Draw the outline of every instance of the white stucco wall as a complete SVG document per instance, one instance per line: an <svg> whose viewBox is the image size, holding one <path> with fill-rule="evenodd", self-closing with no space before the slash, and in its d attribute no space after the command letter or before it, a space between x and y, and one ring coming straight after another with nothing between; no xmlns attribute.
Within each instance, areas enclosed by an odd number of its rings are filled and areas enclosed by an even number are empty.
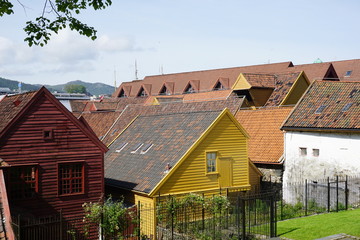
<svg viewBox="0 0 360 240"><path fill-rule="evenodd" d="M338 175L341 176L347 175L349 176L360 175L360 133L335 133L313 132L285 132L285 156L283 182L285 184L290 183L301 182L306 179L311 180L317 180ZM307 148L307 156L301 156L300 152L300 148ZM313 156L313 149L319 149L319 156Z"/></svg>

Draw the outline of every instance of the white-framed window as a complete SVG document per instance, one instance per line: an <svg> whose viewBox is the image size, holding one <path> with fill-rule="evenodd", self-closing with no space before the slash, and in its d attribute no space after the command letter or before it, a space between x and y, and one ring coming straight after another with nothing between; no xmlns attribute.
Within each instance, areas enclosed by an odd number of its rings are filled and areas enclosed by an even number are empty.
<svg viewBox="0 0 360 240"><path fill-rule="evenodd" d="M216 160L217 158L217 152L206 152L206 169L207 173L212 173L217 172Z"/></svg>

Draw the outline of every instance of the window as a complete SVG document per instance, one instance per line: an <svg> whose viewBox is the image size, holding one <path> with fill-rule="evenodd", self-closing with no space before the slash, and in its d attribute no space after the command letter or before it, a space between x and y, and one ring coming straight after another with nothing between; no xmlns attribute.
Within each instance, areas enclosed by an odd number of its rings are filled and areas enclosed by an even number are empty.
<svg viewBox="0 0 360 240"><path fill-rule="evenodd" d="M35 166L21 166L17 167L11 167L10 172L10 186L11 184L10 191L10 198L13 199L22 199L31 198L35 197L35 196L38 191L38 174L37 167Z"/></svg>
<svg viewBox="0 0 360 240"><path fill-rule="evenodd" d="M160 95L171 95L171 93L169 89L164 85L161 90L159 94Z"/></svg>
<svg viewBox="0 0 360 240"><path fill-rule="evenodd" d="M323 111L327 106L328 105L321 105L315 112L315 114L321 114Z"/></svg>
<svg viewBox="0 0 360 240"><path fill-rule="evenodd" d="M84 165L81 161L81 163L65 163L59 164L59 194L62 195L66 195L82 193L84 192Z"/></svg>
<svg viewBox="0 0 360 240"><path fill-rule="evenodd" d="M133 147L131 153L136 153L139 148L143 145L142 143L138 143L134 148Z"/></svg>
<svg viewBox="0 0 360 240"><path fill-rule="evenodd" d="M211 173L216 172L216 165L217 153L215 152L207 152L206 155L206 163L207 173Z"/></svg>
<svg viewBox="0 0 360 240"><path fill-rule="evenodd" d="M128 143L122 142L124 143L122 143L116 148L115 152L118 153L122 151L120 150L123 150Z"/></svg>
<svg viewBox="0 0 360 240"><path fill-rule="evenodd" d="M218 81L213 90L216 91L217 90L221 90L225 89L223 85L222 85L220 81Z"/></svg>
<svg viewBox="0 0 360 240"><path fill-rule="evenodd" d="M348 70L345 74L345 77L350 77L352 73L352 70Z"/></svg>
<svg viewBox="0 0 360 240"><path fill-rule="evenodd" d="M189 84L188 85L185 90L184 93L186 94L190 93L194 93L195 91L195 89L191 86L193 85Z"/></svg>
<svg viewBox="0 0 360 240"><path fill-rule="evenodd" d="M319 149L312 149L313 152L312 153L314 157L318 157L319 155Z"/></svg>
<svg viewBox="0 0 360 240"><path fill-rule="evenodd" d="M47 140L52 139L53 139L53 130L48 128L47 128L43 130L43 139Z"/></svg>
<svg viewBox="0 0 360 240"><path fill-rule="evenodd" d="M307 156L307 148L300 147L300 156Z"/></svg>
<svg viewBox="0 0 360 240"><path fill-rule="evenodd" d="M126 98L127 97L123 89L121 89L119 96L121 98Z"/></svg>
<svg viewBox="0 0 360 240"><path fill-rule="evenodd" d="M149 152L149 149L154 145L152 144L144 144L141 150L140 154L145 154L148 150Z"/></svg>
<svg viewBox="0 0 360 240"><path fill-rule="evenodd" d="M147 95L147 94L144 89L142 86L137 96L140 97L146 97Z"/></svg>

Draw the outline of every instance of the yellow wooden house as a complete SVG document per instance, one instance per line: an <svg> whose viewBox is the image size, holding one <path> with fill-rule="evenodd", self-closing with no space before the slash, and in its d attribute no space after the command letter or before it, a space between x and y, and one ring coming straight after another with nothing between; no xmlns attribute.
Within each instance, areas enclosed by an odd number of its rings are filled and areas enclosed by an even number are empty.
<svg viewBox="0 0 360 240"><path fill-rule="evenodd" d="M107 187L113 195L123 194L128 202L141 205L141 231L148 236L156 236L156 218L155 213L156 201L158 197L177 194L204 192L212 193L221 191L248 191L259 186L261 173L248 159L247 146L248 134L234 117L229 110L219 111L210 111L177 113L137 117L118 137L109 147L109 150L105 157L105 182Z"/></svg>

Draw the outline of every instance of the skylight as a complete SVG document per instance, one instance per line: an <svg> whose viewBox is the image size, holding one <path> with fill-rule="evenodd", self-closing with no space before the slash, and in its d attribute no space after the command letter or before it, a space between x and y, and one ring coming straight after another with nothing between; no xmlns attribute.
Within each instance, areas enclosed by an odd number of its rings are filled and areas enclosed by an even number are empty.
<svg viewBox="0 0 360 240"><path fill-rule="evenodd" d="M119 153L122 149L123 150L128 143L124 142L120 144L119 145L116 149L115 152Z"/></svg>
<svg viewBox="0 0 360 240"><path fill-rule="evenodd" d="M352 70L348 70L345 74L345 77L347 77L351 76L352 72Z"/></svg>
<svg viewBox="0 0 360 240"><path fill-rule="evenodd" d="M340 111L345 112L348 110L349 110L349 108L354 104L352 103L347 103L342 109L342 110Z"/></svg>
<svg viewBox="0 0 360 240"><path fill-rule="evenodd" d="M315 112L315 114L321 114L323 111L327 106L328 105L321 105Z"/></svg>
<svg viewBox="0 0 360 240"><path fill-rule="evenodd" d="M141 150L140 154L144 154L154 145L152 144L144 144Z"/></svg>
<svg viewBox="0 0 360 240"><path fill-rule="evenodd" d="M143 144L144 143L139 143L133 148L132 149L131 153L135 153Z"/></svg>

